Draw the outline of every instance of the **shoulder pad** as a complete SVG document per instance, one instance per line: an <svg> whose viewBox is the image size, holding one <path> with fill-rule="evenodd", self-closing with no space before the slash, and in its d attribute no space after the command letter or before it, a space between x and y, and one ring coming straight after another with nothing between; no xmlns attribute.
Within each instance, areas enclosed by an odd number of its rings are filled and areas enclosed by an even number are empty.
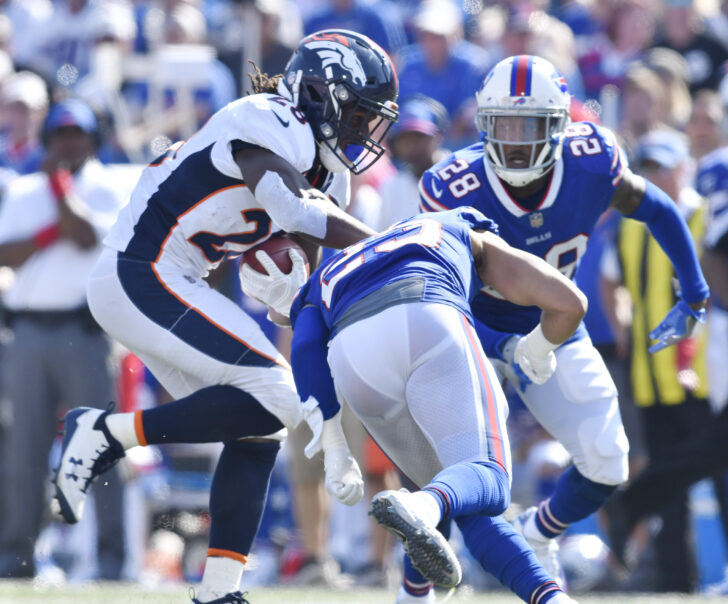
<svg viewBox="0 0 728 604"><path fill-rule="evenodd" d="M620 147L613 132L606 128L591 122L574 122L567 127L564 143L564 157L576 162L584 169L592 173L611 177L614 186L619 184L628 165L627 155Z"/></svg>
<svg viewBox="0 0 728 604"><path fill-rule="evenodd" d="M482 145L478 143L467 148L456 151L427 170L420 179L419 187L421 211L428 212L448 210L468 204L469 194L481 188L485 181L482 168L483 162Z"/></svg>
<svg viewBox="0 0 728 604"><path fill-rule="evenodd" d="M246 97L228 105L227 109L234 125L234 131L229 136L230 140L239 139L268 149L291 163L297 170L304 172L312 167L316 154L316 147L312 131L303 113L289 100L281 96L270 94L257 94Z"/></svg>

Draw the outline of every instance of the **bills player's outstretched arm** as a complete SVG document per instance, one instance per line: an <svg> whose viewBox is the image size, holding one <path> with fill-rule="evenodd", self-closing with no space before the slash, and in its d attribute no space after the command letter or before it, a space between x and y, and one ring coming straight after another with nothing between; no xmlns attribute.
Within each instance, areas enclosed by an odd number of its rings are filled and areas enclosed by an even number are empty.
<svg viewBox="0 0 728 604"><path fill-rule="evenodd" d="M684 297L653 334L658 346L667 345L688 334L700 311L708 292L697 261L697 255L684 221L667 195L629 170L626 159L611 131L591 122L569 123L570 96L563 76L547 61L537 56L519 55L502 60L486 76L476 95L477 107L476 123L481 133L481 142L457 151L425 172L420 182L421 206L424 211L438 211L466 205L476 207L499 224L501 237L512 246L541 257L568 278L573 278L590 236L601 214L611 205L632 218L646 222L675 267ZM574 465L561 477L552 496L524 513L515 523L555 578L561 579L556 540L570 525L596 511L627 476L628 445L618 408L616 388L600 355L591 342L584 326L553 352L558 363L553 377L542 381L546 374L523 361L522 341L540 320L539 308L513 306L497 288L485 287L472 303L476 329L485 350L503 376L511 381L534 416L571 454ZM422 583L422 577L406 576L405 585Z"/></svg>
<svg viewBox="0 0 728 604"><path fill-rule="evenodd" d="M709 289L701 271L698 256L686 223L680 214L676 203L663 191L640 176L634 174L627 167L624 178L615 191L611 205L623 214L646 223L649 227L652 234L670 259L675 269L681 287L680 300L670 311L663 321L650 332L650 338L658 341L648 349L654 353L683 339L690 336L696 324L705 322L705 309L708 301Z"/></svg>

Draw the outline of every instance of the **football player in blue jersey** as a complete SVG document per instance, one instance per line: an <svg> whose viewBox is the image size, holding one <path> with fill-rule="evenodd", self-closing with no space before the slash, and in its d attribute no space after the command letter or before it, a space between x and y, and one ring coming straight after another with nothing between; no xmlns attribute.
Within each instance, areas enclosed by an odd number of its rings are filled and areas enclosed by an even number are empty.
<svg viewBox="0 0 728 604"><path fill-rule="evenodd" d="M708 290L690 234L675 204L663 191L631 172L612 132L589 121L569 124L570 97L564 79L549 62L539 57L522 55L502 60L488 73L476 95L478 107L476 121L483 140L456 152L428 170L420 180L421 210L436 211L467 205L479 209L499 225L501 236L511 245L539 256L571 279L597 219L610 206L633 219L644 221L674 266L681 286L680 300L649 336L656 341L650 351L660 350L689 335L697 321L703 322ZM574 465L561 476L551 497L523 513L515 523L555 578L561 580L555 539L571 524L595 512L627 477L628 444L618 409L617 391L606 367L583 326L563 344L553 347L554 357L539 355L525 336L538 322L539 308L514 306L497 288L485 286L471 304L481 342L500 373L513 384L534 416L571 454Z"/></svg>
<svg viewBox="0 0 728 604"><path fill-rule="evenodd" d="M239 590L242 572L262 514L270 474L285 431L304 419L289 365L252 318L204 280L210 270L281 231L298 233L310 242L340 249L374 232L336 207L349 204L350 174L362 172L383 154L382 139L397 116L397 79L390 58L374 42L354 32L330 29L303 38L280 79L257 73L253 79L256 93L233 102L216 113L190 140L178 142L144 169L127 205L103 242L106 246L91 273L87 289L89 306L100 326L139 357L176 400L156 408L130 413L109 414L82 406L66 414L61 459L54 481L57 506L66 522L79 521L90 484L135 445L171 443L222 442L224 446L213 477L210 496L211 525L208 554L201 586L193 603L240 604L246 601ZM285 314L296 291L307 278L303 257L293 251L293 271L257 273L246 264L240 274L243 288ZM276 265L259 250L264 266ZM353 463L348 472L358 476L359 468ZM348 493L334 493L346 502Z"/></svg>
<svg viewBox="0 0 728 604"><path fill-rule="evenodd" d="M385 453L420 490L383 491L373 497L370 514L402 541L414 564L428 580L444 586L456 586L462 577L458 559L436 526L452 518L459 526L470 553L490 572L525 601L533 604L573 602L551 578L524 539L500 516L510 502L511 460L505 425L508 403L476 334L470 303L484 285L497 288L510 302L539 307L540 320L524 338L535 357L553 360L553 348L571 337L586 311L586 298L568 279L541 259L511 247L497 236L497 226L480 212L467 207L398 222L383 233L346 248L320 267L301 289L290 311L293 334L291 362L299 395L311 416L319 416L306 455L324 448L327 485L353 492L360 484L356 477L340 472L337 465L350 466L349 455L340 424L340 405L347 403Z"/></svg>

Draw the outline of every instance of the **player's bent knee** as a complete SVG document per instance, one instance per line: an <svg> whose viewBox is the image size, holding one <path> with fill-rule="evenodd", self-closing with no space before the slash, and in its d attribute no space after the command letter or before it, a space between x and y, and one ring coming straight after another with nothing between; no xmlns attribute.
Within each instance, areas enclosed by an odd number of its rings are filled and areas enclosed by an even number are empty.
<svg viewBox="0 0 728 604"><path fill-rule="evenodd" d="M629 444L618 413L606 417L596 417L587 419L580 425L578 433L582 451L580 455L574 455L574 463L581 474L593 482L609 485L618 485L626 481L628 476L628 460Z"/></svg>

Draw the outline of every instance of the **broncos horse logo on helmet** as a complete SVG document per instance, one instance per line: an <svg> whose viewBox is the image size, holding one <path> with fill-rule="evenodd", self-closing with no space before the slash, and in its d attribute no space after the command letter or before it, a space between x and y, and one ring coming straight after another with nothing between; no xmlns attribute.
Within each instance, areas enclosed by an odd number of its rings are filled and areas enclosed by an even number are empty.
<svg viewBox="0 0 728 604"><path fill-rule="evenodd" d="M319 148L319 157L326 168L334 172L340 172L347 169L356 174L361 173L373 164L384 152L383 141L390 127L398 118L397 104L398 84L397 77L391 60L384 50L366 36L351 31L338 29L318 31L302 40L285 69L281 83L310 123Z"/></svg>

